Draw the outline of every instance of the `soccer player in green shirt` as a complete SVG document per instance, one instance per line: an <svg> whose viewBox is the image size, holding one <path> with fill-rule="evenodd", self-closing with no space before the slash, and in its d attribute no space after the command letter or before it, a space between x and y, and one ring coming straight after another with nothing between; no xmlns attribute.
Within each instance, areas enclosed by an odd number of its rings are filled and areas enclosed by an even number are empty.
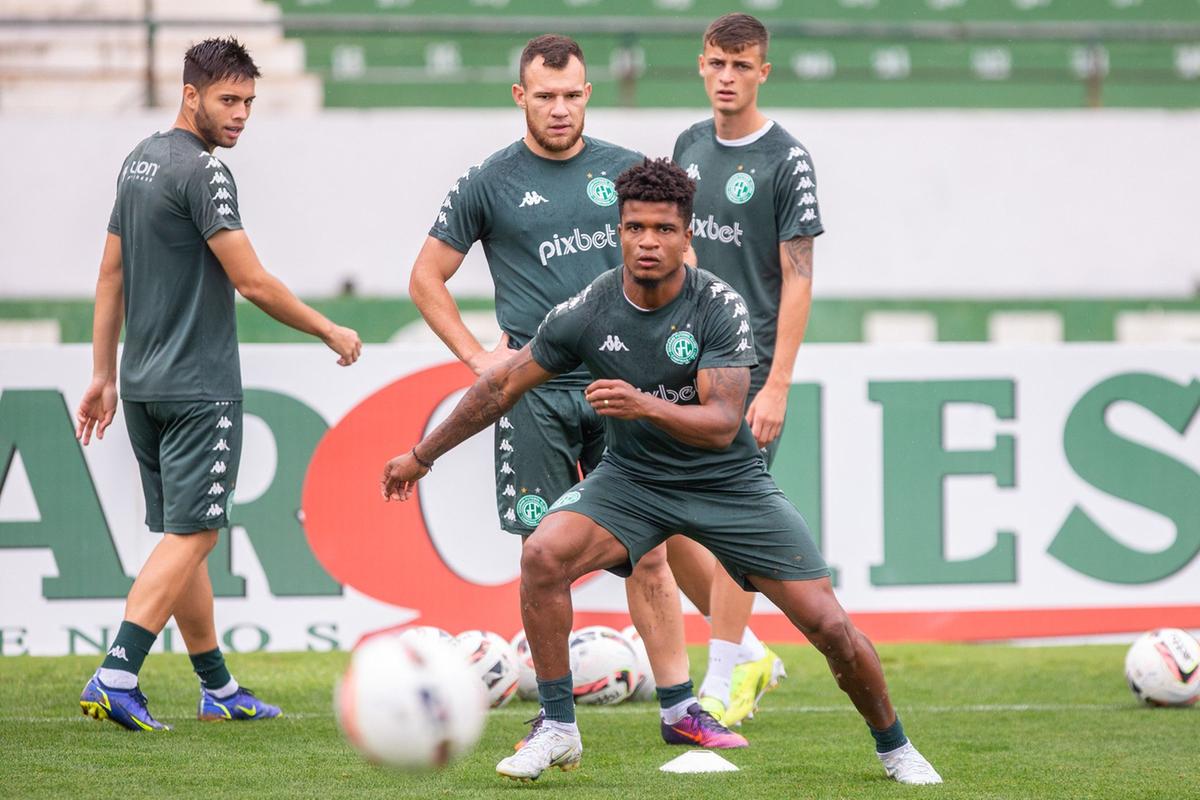
<svg viewBox="0 0 1200 800"><path fill-rule="evenodd" d="M870 641L854 626L834 595L827 567L801 516L774 483L744 412L756 358L752 330L741 324L751 312L740 294L710 272L686 267L694 185L681 168L664 159L633 167L617 178L622 263L549 312L533 340L508 360L485 371L446 420L408 452L387 462L380 485L384 500L406 500L435 459L500 418L530 390L583 364L594 379L585 390L587 403L606 419L606 450L597 469L557 499L523 548L521 587L523 621L534 660L545 720L519 752L498 762L499 775L530 781L550 767L571 770L581 763L582 743L575 719L567 644L572 621L571 582L587 572L633 564L678 531L712 551L742 588L759 590L780 608L826 658L833 676L867 723L887 775L905 784L941 783L941 777L908 740L891 702L880 662ZM668 706L662 725L666 741L695 742L702 728L717 723L687 694L680 692L678 705ZM603 347L615 335L630 346L622 351Z"/></svg>
<svg viewBox="0 0 1200 800"><path fill-rule="evenodd" d="M242 435L242 393L234 303L234 289L284 324L321 338L347 367L359 357L362 343L354 330L338 326L302 302L261 266L239 218L237 186L227 166L212 154L216 147L235 147L249 117L259 71L243 46L232 38L204 40L187 51L184 59L182 104L173 129L147 137L124 159L97 281L93 339L94 375L78 407L77 435L84 445L102 436L113 420L117 404L117 347L123 323L126 335L121 357L120 392L128 432L138 462L149 530L164 534L141 569L127 597L124 619L100 668L87 682L79 702L84 715L111 720L133 731L169 729L152 717L138 685L138 673L155 639L173 615L201 684L198 717L203 720L255 720L279 716L279 708L259 700L232 677L216 641L212 588L205 563L221 528L227 528L239 465Z"/></svg>
<svg viewBox="0 0 1200 800"><path fill-rule="evenodd" d="M721 277L746 299L750 318L741 324L753 328L758 364L751 372L746 419L770 466L782 431L795 358L806 328L811 306L813 239L824 231L817 202L815 174L807 148L758 109L757 92L771 72L767 60L768 32L759 20L747 14L733 13L718 18L705 30L699 68L712 108L712 117L689 128L677 138L673 159L696 183L695 210L691 219L693 262ZM707 674L700 690L701 705L726 725L735 725L754 711L759 698L785 674L782 661L756 638L747 626L755 595L735 584L694 542L679 536L670 542L672 564L683 561L700 566L676 575L684 584L686 575L710 574L712 627ZM704 587L683 586L690 597Z"/></svg>
<svg viewBox="0 0 1200 800"><path fill-rule="evenodd" d="M531 39L521 55L519 82L512 87L513 101L526 113L526 135L462 174L446 196L414 266L409 293L431 328L464 363L480 374L528 344L548 310L572 297L618 261L615 177L626 168L644 160L638 153L583 135L585 109L590 92L582 50L571 38L550 34ZM582 389L591 381L585 368L570 369L529 393L497 420L495 435L496 499L502 529L526 538L531 535L553 501L596 466L604 449L604 422L584 399ZM661 547L641 561L626 582L628 609L645 643L660 696L674 697L674 686L691 690L678 589ZM497 318L504 336L495 351L486 351L468 330L446 285L475 241L481 242L494 281ZM709 747L746 747L744 738L715 725L703 728L701 745ZM636 344L615 333L600 345L606 352L623 353Z"/></svg>

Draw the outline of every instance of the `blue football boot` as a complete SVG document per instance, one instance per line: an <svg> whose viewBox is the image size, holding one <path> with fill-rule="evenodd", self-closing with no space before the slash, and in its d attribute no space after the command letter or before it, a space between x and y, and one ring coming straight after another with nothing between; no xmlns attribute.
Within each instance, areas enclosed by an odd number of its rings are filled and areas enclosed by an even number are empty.
<svg viewBox="0 0 1200 800"><path fill-rule="evenodd" d="M197 715L200 721L232 721L270 719L281 715L280 708L261 701L248 688L240 687L233 695L220 699L202 688Z"/></svg>
<svg viewBox="0 0 1200 800"><path fill-rule="evenodd" d="M98 720L108 719L131 731L168 731L170 728L154 719L148 711L146 696L136 687L127 690L108 687L102 684L96 672L87 683L80 697L80 706L83 714Z"/></svg>

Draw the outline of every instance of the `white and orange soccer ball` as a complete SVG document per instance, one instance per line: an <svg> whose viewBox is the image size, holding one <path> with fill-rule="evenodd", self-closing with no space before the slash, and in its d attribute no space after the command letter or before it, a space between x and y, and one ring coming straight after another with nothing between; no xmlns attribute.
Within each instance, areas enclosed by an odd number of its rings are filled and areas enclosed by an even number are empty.
<svg viewBox="0 0 1200 800"><path fill-rule="evenodd" d="M508 703L516 693L519 674L517 657L513 649L505 639L494 632L479 630L471 630L460 633L455 639L460 654L486 691L488 708L499 708Z"/></svg>
<svg viewBox="0 0 1200 800"><path fill-rule="evenodd" d="M1195 704L1200 696L1200 643L1184 630L1171 628L1162 628L1145 633L1134 642L1127 653L1125 661L1125 676L1132 693L1143 703L1156 706L1185 706Z"/></svg>
<svg viewBox="0 0 1200 800"><path fill-rule="evenodd" d="M440 767L471 750L480 737L486 717L483 693L479 682L452 645L434 640L406 640L399 635L376 636L355 650L345 672L334 688L335 719L353 747L371 762L407 769L426 769Z"/></svg>
<svg viewBox="0 0 1200 800"><path fill-rule="evenodd" d="M629 642L615 629L605 626L589 626L572 633L569 642L570 667L573 679L573 693L577 703L607 705L617 704L629 698L636 688L638 676L637 656Z"/></svg>

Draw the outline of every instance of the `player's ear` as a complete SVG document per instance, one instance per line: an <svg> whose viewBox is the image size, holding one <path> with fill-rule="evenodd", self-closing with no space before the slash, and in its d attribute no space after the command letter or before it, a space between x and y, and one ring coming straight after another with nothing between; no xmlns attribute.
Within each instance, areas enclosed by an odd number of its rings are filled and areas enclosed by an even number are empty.
<svg viewBox="0 0 1200 800"><path fill-rule="evenodd" d="M698 72L702 77L704 73L704 67L705 61L703 52L698 55Z"/></svg>
<svg viewBox="0 0 1200 800"><path fill-rule="evenodd" d="M198 89L192 84L188 83L183 85L182 101L184 106L194 113L198 109L200 101L200 95Z"/></svg>
<svg viewBox="0 0 1200 800"><path fill-rule="evenodd" d="M592 92L592 85L589 81L588 83L586 83L583 91L585 104L589 100Z"/></svg>
<svg viewBox="0 0 1200 800"><path fill-rule="evenodd" d="M771 71L772 65L770 62L765 62L760 71L760 75L758 83L761 84L765 83Z"/></svg>
<svg viewBox="0 0 1200 800"><path fill-rule="evenodd" d="M525 91L523 86L519 83L514 83L512 86L512 97L515 104L519 107L523 109L525 108Z"/></svg>

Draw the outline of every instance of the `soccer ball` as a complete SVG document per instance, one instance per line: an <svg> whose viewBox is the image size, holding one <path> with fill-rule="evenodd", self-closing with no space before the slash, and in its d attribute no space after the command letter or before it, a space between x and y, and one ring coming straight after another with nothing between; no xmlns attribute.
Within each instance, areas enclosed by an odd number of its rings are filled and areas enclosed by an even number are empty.
<svg viewBox="0 0 1200 800"><path fill-rule="evenodd" d="M485 720L483 693L478 680L464 664L453 646L435 641L408 641L396 635L374 637L353 652L349 666L334 688L335 715L341 730L356 750L372 762L408 769L439 767L470 750L479 739Z"/></svg>
<svg viewBox="0 0 1200 800"><path fill-rule="evenodd" d="M1148 632L1139 637L1130 648L1125 658L1125 673L1128 684L1137 699L1149 706L1185 706L1194 704L1200 696L1200 643L1185 631L1171 627Z"/></svg>
<svg viewBox="0 0 1200 800"><path fill-rule="evenodd" d="M519 699L530 701L538 701L537 679L527 638L523 630L516 634L510 643L517 660L518 672L517 695Z"/></svg>
<svg viewBox="0 0 1200 800"><path fill-rule="evenodd" d="M647 702L656 700L656 684L649 660L645 644L634 625L629 625L620 632L630 644L637 658L638 676L636 687L631 699L635 701Z"/></svg>
<svg viewBox="0 0 1200 800"><path fill-rule="evenodd" d="M636 686L638 672L637 657L630 643L616 630L605 626L591 626L572 633L569 644L570 666L573 678L573 693L577 703L608 705L617 704L631 696Z"/></svg>
<svg viewBox="0 0 1200 800"><path fill-rule="evenodd" d="M455 639L459 652L485 689L487 696L487 707L498 708L508 703L516 693L519 674L517 657L509 643L496 633L479 630L470 630L459 634Z"/></svg>
<svg viewBox="0 0 1200 800"><path fill-rule="evenodd" d="M433 640L448 644L453 644L454 638L450 633L436 626L413 626L403 629L400 633L400 638L406 641L429 641Z"/></svg>

